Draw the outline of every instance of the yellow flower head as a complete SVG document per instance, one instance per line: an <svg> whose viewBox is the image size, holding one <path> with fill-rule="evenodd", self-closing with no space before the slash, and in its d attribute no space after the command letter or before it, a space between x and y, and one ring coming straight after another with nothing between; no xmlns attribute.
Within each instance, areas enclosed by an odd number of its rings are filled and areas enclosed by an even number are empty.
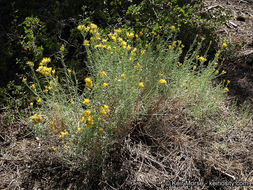
<svg viewBox="0 0 253 190"><path fill-rule="evenodd" d="M134 33L130 32L132 33L127 32L126 34L128 38L133 38L134 37Z"/></svg>
<svg viewBox="0 0 253 190"><path fill-rule="evenodd" d="M49 124L52 128L54 126L54 122L52 121L50 121Z"/></svg>
<svg viewBox="0 0 253 190"><path fill-rule="evenodd" d="M99 132L102 133L103 132L103 128L99 128Z"/></svg>
<svg viewBox="0 0 253 190"><path fill-rule="evenodd" d="M121 76L122 79L125 79L126 74L125 76L124 72Z"/></svg>
<svg viewBox="0 0 253 190"><path fill-rule="evenodd" d="M51 62L51 58L45 58L47 57L43 58L41 62L40 63L41 66L45 65L50 62Z"/></svg>
<svg viewBox="0 0 253 190"><path fill-rule="evenodd" d="M91 30L92 28L93 30L98 28L96 24L91 23L90 26Z"/></svg>
<svg viewBox="0 0 253 190"><path fill-rule="evenodd" d="M90 100L88 99L84 99L83 104L84 104L88 105L90 102Z"/></svg>
<svg viewBox="0 0 253 190"><path fill-rule="evenodd" d="M34 63L30 61L28 61L25 63L31 67L35 66L34 65Z"/></svg>
<svg viewBox="0 0 253 190"><path fill-rule="evenodd" d="M77 130L79 132L83 129L79 127Z"/></svg>
<svg viewBox="0 0 253 190"><path fill-rule="evenodd" d="M141 50L141 55L145 55L146 53L146 51L145 50Z"/></svg>
<svg viewBox="0 0 253 190"><path fill-rule="evenodd" d="M37 101L37 103L41 103L42 99L40 97Z"/></svg>
<svg viewBox="0 0 253 190"><path fill-rule="evenodd" d="M228 87L225 87L225 91L228 92L229 92L229 91Z"/></svg>
<svg viewBox="0 0 253 190"><path fill-rule="evenodd" d="M222 45L222 47L226 48L228 45L224 42Z"/></svg>
<svg viewBox="0 0 253 190"><path fill-rule="evenodd" d="M224 69L222 72L222 74L226 74L227 73Z"/></svg>
<svg viewBox="0 0 253 190"><path fill-rule="evenodd" d="M103 87L106 88L108 87L108 84L107 83L103 83Z"/></svg>
<svg viewBox="0 0 253 190"><path fill-rule="evenodd" d="M162 84L166 85L167 83L165 79L161 79L158 81Z"/></svg>
<svg viewBox="0 0 253 190"><path fill-rule="evenodd" d="M86 86L90 88L94 87L93 86L92 80L91 79L87 77L86 79L85 77Z"/></svg>
<svg viewBox="0 0 253 190"><path fill-rule="evenodd" d="M216 70L215 74L216 72L217 76L219 74L219 70Z"/></svg>
<svg viewBox="0 0 253 190"><path fill-rule="evenodd" d="M207 59L201 56L197 58L202 62L205 62Z"/></svg>
<svg viewBox="0 0 253 190"><path fill-rule="evenodd" d="M142 82L140 82L139 85L140 88L143 88L144 87L144 83Z"/></svg>
<svg viewBox="0 0 253 190"><path fill-rule="evenodd" d="M33 107L33 102L32 103L31 101L30 106Z"/></svg>
<svg viewBox="0 0 253 190"><path fill-rule="evenodd" d="M84 116L89 116L91 113L91 111L89 110L85 110L83 113Z"/></svg>
<svg viewBox="0 0 253 190"><path fill-rule="evenodd" d="M65 49L64 43L63 45L62 43L60 50L61 51L63 52Z"/></svg>
<svg viewBox="0 0 253 190"><path fill-rule="evenodd" d="M35 89L35 87L36 89L35 84L32 84L30 87L30 88Z"/></svg>
<svg viewBox="0 0 253 190"><path fill-rule="evenodd" d="M71 69L68 69L67 72L70 73L71 73Z"/></svg>
<svg viewBox="0 0 253 190"><path fill-rule="evenodd" d="M175 26L173 24L170 28L171 30L175 30Z"/></svg>
<svg viewBox="0 0 253 190"><path fill-rule="evenodd" d="M80 25L76 28L80 31L82 31L86 29L85 25Z"/></svg>
<svg viewBox="0 0 253 190"><path fill-rule="evenodd" d="M107 76L106 72L103 71L98 73L102 76Z"/></svg>
<svg viewBox="0 0 253 190"><path fill-rule="evenodd" d="M90 45L88 40L84 40L83 45L85 46L89 46Z"/></svg>
<svg viewBox="0 0 253 190"><path fill-rule="evenodd" d="M24 84L27 80L27 78L23 77L22 82L24 82Z"/></svg>

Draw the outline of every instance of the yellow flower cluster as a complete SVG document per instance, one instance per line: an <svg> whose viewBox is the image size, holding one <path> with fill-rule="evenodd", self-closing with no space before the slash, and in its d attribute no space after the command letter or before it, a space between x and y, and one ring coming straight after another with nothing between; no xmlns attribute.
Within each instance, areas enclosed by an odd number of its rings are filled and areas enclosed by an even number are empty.
<svg viewBox="0 0 253 190"><path fill-rule="evenodd" d="M91 79L87 77L86 79L85 77L86 86L90 88L94 87L93 86L92 80Z"/></svg>
<svg viewBox="0 0 253 190"><path fill-rule="evenodd" d="M102 76L107 76L106 72L103 71L98 73Z"/></svg>
<svg viewBox="0 0 253 190"><path fill-rule="evenodd" d="M31 67L35 66L34 65L34 63L30 61L28 61L25 63Z"/></svg>
<svg viewBox="0 0 253 190"><path fill-rule="evenodd" d="M140 82L139 85L140 88L143 88L144 87L144 83L142 82Z"/></svg>
<svg viewBox="0 0 253 190"><path fill-rule="evenodd" d="M82 120L82 123L86 122L88 128L92 127L94 124L93 116L91 115L91 111L90 110L86 110L83 112L83 116L81 122Z"/></svg>
<svg viewBox="0 0 253 190"><path fill-rule="evenodd" d="M83 104L87 105L91 102L90 101L89 99L84 99Z"/></svg>
<svg viewBox="0 0 253 190"><path fill-rule="evenodd" d="M60 138L64 137L68 135L68 132L65 128L64 131L61 132L59 136L59 138Z"/></svg>
<svg viewBox="0 0 253 190"><path fill-rule="evenodd" d="M130 32L131 33L127 32L126 34L128 38L133 38L134 37L134 33Z"/></svg>
<svg viewBox="0 0 253 190"><path fill-rule="evenodd" d="M200 56L197 55L197 59L201 61L202 62L204 62L208 60L204 57Z"/></svg>
<svg viewBox="0 0 253 190"><path fill-rule="evenodd" d="M40 61L40 66L46 65L47 63L51 62L51 58L43 58L41 62Z"/></svg>
<svg viewBox="0 0 253 190"><path fill-rule="evenodd" d="M108 113L110 112L109 106L107 105L103 105L105 106L101 106L100 109L101 114L102 114L106 117L108 117Z"/></svg>
<svg viewBox="0 0 253 190"><path fill-rule="evenodd" d="M30 117L30 119L32 119L33 120L35 124L37 124L41 122L42 122L43 118L41 115L41 111L39 114L36 114Z"/></svg>
<svg viewBox="0 0 253 190"><path fill-rule="evenodd" d="M51 76L52 68L53 67L49 67L43 66L41 64L41 67L40 65L36 71L40 73L45 76Z"/></svg>
<svg viewBox="0 0 253 190"><path fill-rule="evenodd" d="M166 85L167 83L165 79L161 79L158 81L162 84Z"/></svg>

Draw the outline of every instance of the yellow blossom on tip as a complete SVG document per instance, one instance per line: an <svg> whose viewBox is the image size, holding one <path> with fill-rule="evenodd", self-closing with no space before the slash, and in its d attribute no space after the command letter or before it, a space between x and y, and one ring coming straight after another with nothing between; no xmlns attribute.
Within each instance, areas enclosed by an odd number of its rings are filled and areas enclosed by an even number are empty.
<svg viewBox="0 0 253 190"><path fill-rule="evenodd" d="M106 88L108 87L108 84L107 83L103 83L103 87Z"/></svg>
<svg viewBox="0 0 253 190"><path fill-rule="evenodd" d="M117 39L115 36L111 36L111 38L115 43Z"/></svg>
<svg viewBox="0 0 253 190"><path fill-rule="evenodd" d="M224 70L222 70L222 74L226 74L227 72Z"/></svg>
<svg viewBox="0 0 253 190"><path fill-rule="evenodd" d="M198 56L198 58L201 62L205 62L207 59L201 56Z"/></svg>
<svg viewBox="0 0 253 190"><path fill-rule="evenodd" d="M55 151L56 151L56 149L53 145L51 148Z"/></svg>
<svg viewBox="0 0 253 190"><path fill-rule="evenodd" d="M117 77L113 80L116 81L118 80Z"/></svg>
<svg viewBox="0 0 253 190"><path fill-rule="evenodd" d="M145 50L141 50L141 55L145 55L146 53L146 51Z"/></svg>
<svg viewBox="0 0 253 190"><path fill-rule="evenodd" d="M77 130L79 132L83 129L79 127Z"/></svg>
<svg viewBox="0 0 253 190"><path fill-rule="evenodd" d="M230 84L231 81L229 80L227 80L227 84Z"/></svg>
<svg viewBox="0 0 253 190"><path fill-rule="evenodd" d="M228 92L229 92L229 91L228 87L225 87L225 91Z"/></svg>
<svg viewBox="0 0 253 190"><path fill-rule="evenodd" d="M41 103L42 99L40 97L37 101L37 103Z"/></svg>
<svg viewBox="0 0 253 190"><path fill-rule="evenodd" d="M22 82L24 82L24 84L27 80L27 78L23 77Z"/></svg>
<svg viewBox="0 0 253 190"><path fill-rule="evenodd" d="M98 117L98 121L100 121L100 122L104 120L100 117Z"/></svg>
<svg viewBox="0 0 253 190"><path fill-rule="evenodd" d="M30 87L30 88L35 89L35 87L36 89L35 84L32 84Z"/></svg>
<svg viewBox="0 0 253 190"><path fill-rule="evenodd" d="M92 116L89 116L87 119L86 123L88 128L89 128L94 125L94 121Z"/></svg>
<svg viewBox="0 0 253 190"><path fill-rule="evenodd" d="M182 66L182 63L178 62L178 65L179 67Z"/></svg>
<svg viewBox="0 0 253 190"><path fill-rule="evenodd" d="M64 43L63 45L62 43L60 50L61 51L63 52L65 49Z"/></svg>
<svg viewBox="0 0 253 190"><path fill-rule="evenodd" d="M32 101L29 105L32 107L33 107L33 103Z"/></svg>
<svg viewBox="0 0 253 190"><path fill-rule="evenodd" d="M106 72L103 71L98 73L102 76L107 76Z"/></svg>
<svg viewBox="0 0 253 190"><path fill-rule="evenodd" d="M31 67L35 66L34 65L34 63L30 61L28 61L25 63Z"/></svg>
<svg viewBox="0 0 253 190"><path fill-rule="evenodd" d="M90 45L88 40L84 40L83 43L84 46L89 46Z"/></svg>
<svg viewBox="0 0 253 190"><path fill-rule="evenodd" d="M139 34L142 35L143 35L143 32L140 31Z"/></svg>
<svg viewBox="0 0 253 190"><path fill-rule="evenodd" d="M222 47L226 48L228 45L224 42L222 45Z"/></svg>
<svg viewBox="0 0 253 190"><path fill-rule="evenodd" d="M91 23L90 26L91 29L97 29L98 28L96 24Z"/></svg>
<svg viewBox="0 0 253 190"><path fill-rule="evenodd" d="M51 58L49 58L45 57L45 59L44 57L40 63L40 66L43 66L50 62L51 62Z"/></svg>
<svg viewBox="0 0 253 190"><path fill-rule="evenodd" d="M219 64L216 62L215 61L214 66L217 66Z"/></svg>
<svg viewBox="0 0 253 190"><path fill-rule="evenodd" d="M103 132L103 128L99 128L99 132L102 133Z"/></svg>
<svg viewBox="0 0 253 190"><path fill-rule="evenodd" d="M195 64L193 67L193 70L196 70L197 68L197 66Z"/></svg>
<svg viewBox="0 0 253 190"><path fill-rule="evenodd" d="M79 25L78 27L77 25L77 29L80 31L82 31L86 29L85 25Z"/></svg>
<svg viewBox="0 0 253 190"><path fill-rule="evenodd" d="M127 32L126 34L128 38L133 38L134 37L134 33L130 32L132 33Z"/></svg>
<svg viewBox="0 0 253 190"><path fill-rule="evenodd" d="M173 24L170 28L171 30L175 30L175 26Z"/></svg>
<svg viewBox="0 0 253 190"><path fill-rule="evenodd" d="M49 124L52 128L54 126L54 122L52 121L50 121Z"/></svg>
<svg viewBox="0 0 253 190"><path fill-rule="evenodd" d="M70 100L71 105L72 104L74 104L74 102L72 98Z"/></svg>
<svg viewBox="0 0 253 190"><path fill-rule="evenodd" d="M167 83L165 79L161 79L158 81L162 84L166 85Z"/></svg>
<svg viewBox="0 0 253 190"><path fill-rule="evenodd" d="M90 102L91 101L87 98L88 99L84 99L83 104L84 104L88 105Z"/></svg>
<svg viewBox="0 0 253 190"><path fill-rule="evenodd" d="M68 69L67 72L70 73L71 73L71 69Z"/></svg>
<svg viewBox="0 0 253 190"><path fill-rule="evenodd" d="M52 74L54 75L55 74L55 70L56 69L52 70Z"/></svg>
<svg viewBox="0 0 253 190"><path fill-rule="evenodd" d="M124 72L121 76L122 79L125 79L126 74L125 76Z"/></svg>
<svg viewBox="0 0 253 190"><path fill-rule="evenodd" d="M219 74L219 70L215 70L217 71L214 73Z"/></svg>
<svg viewBox="0 0 253 190"><path fill-rule="evenodd" d="M51 89L52 91L52 87L50 85L47 89L50 91Z"/></svg>
<svg viewBox="0 0 253 190"><path fill-rule="evenodd" d="M91 79L87 77L86 79L85 77L86 86L90 88L94 87L93 86L92 80Z"/></svg>
<svg viewBox="0 0 253 190"><path fill-rule="evenodd" d="M144 87L144 83L142 82L140 82L139 85L140 88L143 88Z"/></svg>
<svg viewBox="0 0 253 190"><path fill-rule="evenodd" d="M84 116L89 116L91 113L91 111L89 110L85 110L83 113Z"/></svg>
<svg viewBox="0 0 253 190"><path fill-rule="evenodd" d="M81 122L84 123L85 119L84 115L81 119Z"/></svg>

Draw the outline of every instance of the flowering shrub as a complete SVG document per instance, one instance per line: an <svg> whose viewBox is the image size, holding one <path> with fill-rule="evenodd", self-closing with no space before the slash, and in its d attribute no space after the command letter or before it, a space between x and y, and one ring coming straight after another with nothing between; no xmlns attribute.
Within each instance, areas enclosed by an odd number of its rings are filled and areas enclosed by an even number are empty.
<svg viewBox="0 0 253 190"><path fill-rule="evenodd" d="M179 62L184 47L181 41L173 41L175 32L171 32L167 41L158 44L146 43L148 44L138 43L138 35L125 29L119 28L107 34L103 34L95 24L91 23L87 25L81 24L77 28L83 37L83 45L86 49L88 60L87 65L89 70L88 74L81 79L85 82L85 87L81 88L73 67L69 68L64 62L66 50L63 44L58 53L58 57L63 66L62 70L53 66L50 58L42 58L36 70L34 62L28 61L27 65L31 68L33 81L31 83L26 77L22 80L34 94L34 98L29 102L31 115L28 120L30 128L38 135L55 136L60 145L54 145L52 149L67 158L66 155L70 155L85 164L92 160L103 160L103 156L112 142L127 134L135 121L148 116L153 105L159 104L168 97L182 97L187 105L191 106L189 113L197 119L202 119L211 115L218 109L225 91L222 86L212 87L212 79L216 78L219 64L217 64L218 58L223 49L219 51L216 57L205 66L207 51L205 55L198 55L202 43L195 40L182 63ZM219 73L225 75L225 71Z"/></svg>

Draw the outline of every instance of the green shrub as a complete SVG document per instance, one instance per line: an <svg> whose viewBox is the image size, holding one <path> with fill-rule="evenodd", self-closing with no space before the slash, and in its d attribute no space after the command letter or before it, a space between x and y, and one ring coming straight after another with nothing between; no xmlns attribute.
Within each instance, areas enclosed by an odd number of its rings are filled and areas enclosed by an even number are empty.
<svg viewBox="0 0 253 190"><path fill-rule="evenodd" d="M155 43L150 43L143 46L134 33L125 29L119 28L108 34L103 33L96 25L92 23L88 25L80 25L76 28L81 32L84 40L83 44L86 50L88 58L87 66L89 70L87 75L83 75L85 87L80 87L80 82L76 77L75 68L70 68L65 62L66 50L63 44L58 53L58 58L62 64L62 68L57 68L51 64L51 58L43 58L40 62L38 68L30 60L26 63L31 69L33 81L24 78L23 81L34 94L34 98L30 100L30 111L31 117L27 120L31 129L38 135L52 136L56 137L55 141L63 145L55 144L52 148L73 164L81 163L85 165L92 162L97 164L102 162L106 153L112 142L116 141L129 133L135 121L144 119L157 112L153 110L154 106L161 104L168 98L182 98L188 109L188 114L198 120L204 120L217 114L221 108L225 91L223 85L212 87L212 80L226 71L217 74L217 66L216 62L221 51L218 52L216 57L205 66L207 52L203 55L198 55L202 43L195 40L182 63L179 62L183 49L182 41L175 41L175 32L171 32L169 38L159 44Z"/></svg>

